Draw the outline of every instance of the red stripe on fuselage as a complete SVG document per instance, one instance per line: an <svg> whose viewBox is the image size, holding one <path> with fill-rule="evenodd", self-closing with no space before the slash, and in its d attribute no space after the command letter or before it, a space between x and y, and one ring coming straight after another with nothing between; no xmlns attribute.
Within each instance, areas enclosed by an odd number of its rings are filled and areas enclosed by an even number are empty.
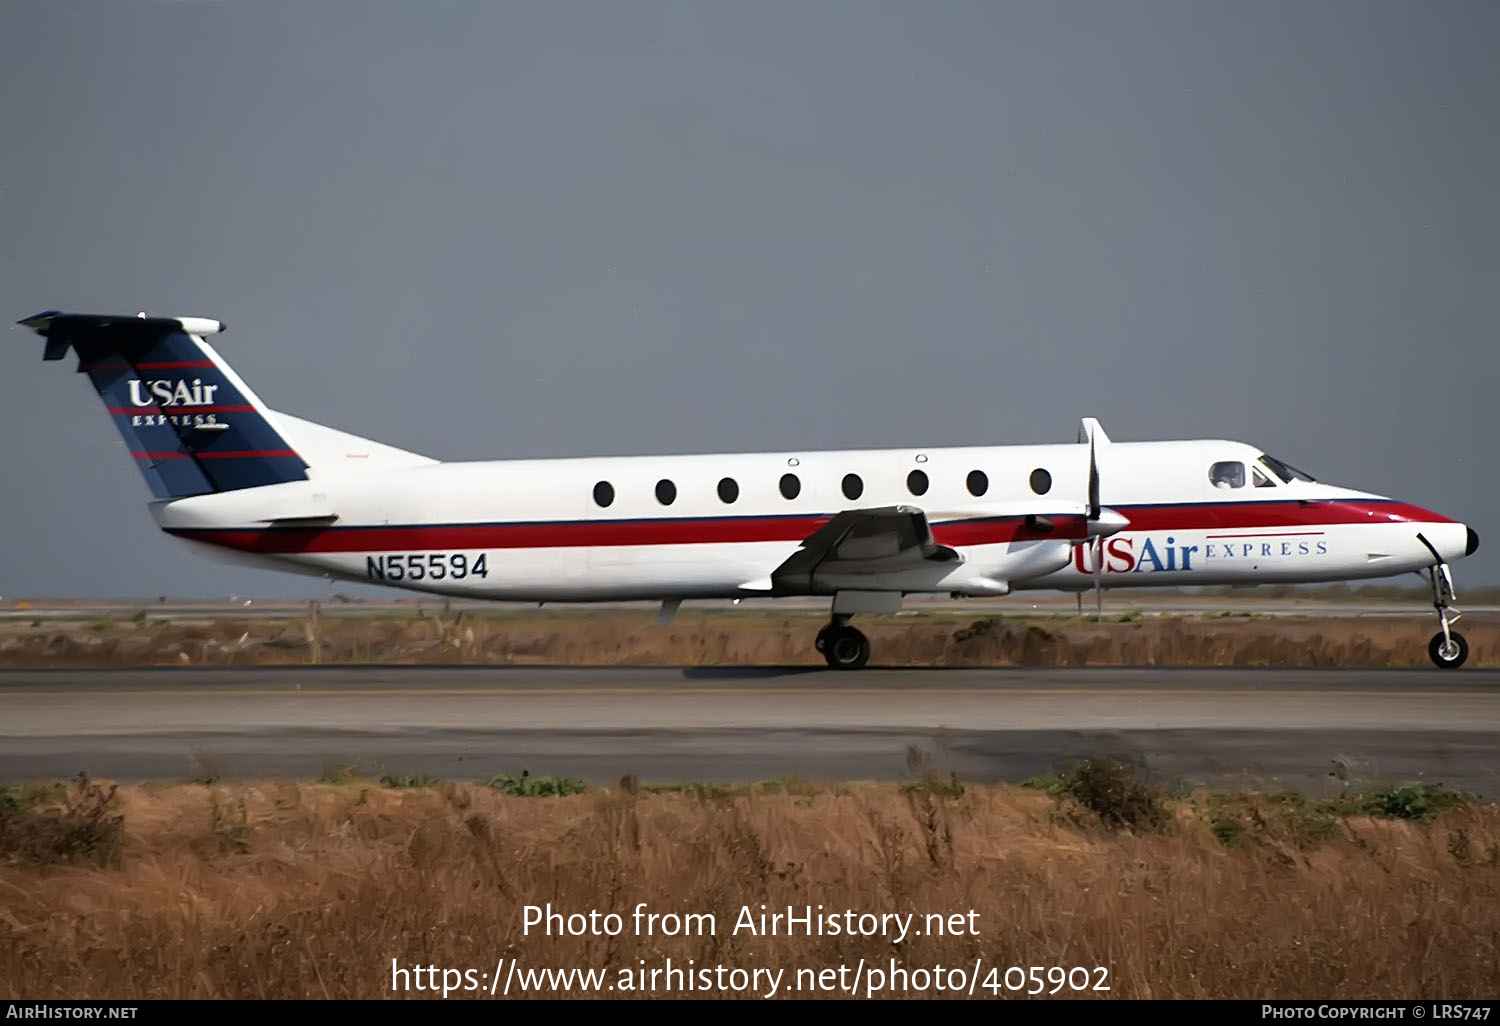
<svg viewBox="0 0 1500 1026"><path fill-rule="evenodd" d="M621 545L690 544L800 540L830 521L828 516L756 519L661 520L455 525L426 525L334 528L299 528L256 530L178 530L171 533L190 540L207 542L245 551L276 554L611 546Z"/></svg>
<svg viewBox="0 0 1500 1026"><path fill-rule="evenodd" d="M177 536L246 551L277 554L484 549L596 547L801 541L833 519L827 516L802 517L673 519L539 523L243 530L173 530ZM1023 517L1010 517L932 524L935 541L948 546L966 546L1048 538L1080 538L1084 530L1082 517L1055 518L1058 525L1049 530L1027 526Z"/></svg>
<svg viewBox="0 0 1500 1026"><path fill-rule="evenodd" d="M1191 530L1322 527L1330 525L1405 522L1453 522L1447 518L1422 508L1401 502L1352 499L1131 506L1112 507L1129 519L1128 532Z"/></svg>
<svg viewBox="0 0 1500 1026"><path fill-rule="evenodd" d="M405 551L639 546L801 541L833 518L818 516L614 520L454 525L419 525L317 528L227 529L168 529L175 536L244 551L269 554L304 554ZM1230 503L1171 506L1114 507L1131 519L1126 532L1401 522L1452 522L1418 507L1392 502L1336 500L1304 503ZM1051 530L1028 526L1023 517L1011 516L932 523L935 541L953 547L1048 539L1080 540L1083 534L1083 517L1058 516Z"/></svg>

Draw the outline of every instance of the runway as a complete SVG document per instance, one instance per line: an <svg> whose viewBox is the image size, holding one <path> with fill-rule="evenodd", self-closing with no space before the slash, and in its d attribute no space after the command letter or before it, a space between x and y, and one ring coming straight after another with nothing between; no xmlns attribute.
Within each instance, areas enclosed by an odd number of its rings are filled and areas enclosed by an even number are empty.
<svg viewBox="0 0 1500 1026"><path fill-rule="evenodd" d="M1099 754L1130 760L1165 784L1288 786L1321 792L1346 777L1362 786L1426 778L1491 796L1500 793L1500 670L1051 669L830 671L805 668L350 667L0 671L0 780L11 783L88 774L120 780L318 776L337 768L467 779L523 770L611 783L630 773L644 781L749 781L794 775L824 781L910 779L909 749L925 752L934 771L972 782L1014 781L1047 772L1068 758Z"/></svg>

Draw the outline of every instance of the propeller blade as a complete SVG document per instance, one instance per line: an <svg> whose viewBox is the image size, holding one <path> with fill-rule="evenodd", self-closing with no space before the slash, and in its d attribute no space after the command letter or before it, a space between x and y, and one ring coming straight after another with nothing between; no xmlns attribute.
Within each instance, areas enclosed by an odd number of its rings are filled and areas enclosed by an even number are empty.
<svg viewBox="0 0 1500 1026"><path fill-rule="evenodd" d="M1103 561L1103 537L1095 537L1093 544L1093 571L1096 600L1096 619L1102 622L1102 583Z"/></svg>
<svg viewBox="0 0 1500 1026"><path fill-rule="evenodd" d="M1096 600L1096 619L1102 621L1103 592L1102 576L1103 572L1103 533L1093 534L1093 527L1101 518L1100 479L1096 451L1097 422L1086 419L1081 427L1081 433L1086 427L1089 450L1089 472L1088 477L1087 516L1093 536L1089 544L1091 556L1094 588Z"/></svg>
<svg viewBox="0 0 1500 1026"><path fill-rule="evenodd" d="M1100 483L1094 441L1091 436L1089 443L1089 456L1090 462L1088 484L1088 496L1089 512L1088 516L1090 520L1097 520L1100 515Z"/></svg>

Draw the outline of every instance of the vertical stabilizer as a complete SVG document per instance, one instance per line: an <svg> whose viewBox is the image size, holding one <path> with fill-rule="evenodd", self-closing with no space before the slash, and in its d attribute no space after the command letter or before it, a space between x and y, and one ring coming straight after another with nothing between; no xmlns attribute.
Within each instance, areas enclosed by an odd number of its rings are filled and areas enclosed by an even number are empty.
<svg viewBox="0 0 1500 1026"><path fill-rule="evenodd" d="M50 311L19 322L46 338L45 360L61 360L71 346L79 358L78 370L88 375L156 498L176 498L308 479L307 465L273 425L262 402L203 339L224 330L222 322L200 318L164 318L74 314Z"/></svg>

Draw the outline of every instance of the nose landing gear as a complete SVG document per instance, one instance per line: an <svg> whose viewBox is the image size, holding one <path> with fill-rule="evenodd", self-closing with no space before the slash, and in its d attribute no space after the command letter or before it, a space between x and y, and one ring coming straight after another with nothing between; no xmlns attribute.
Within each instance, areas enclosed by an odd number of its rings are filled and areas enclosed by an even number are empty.
<svg viewBox="0 0 1500 1026"><path fill-rule="evenodd" d="M1429 655L1434 664L1441 668L1459 668L1466 662L1469 652L1469 646L1464 636L1451 629L1451 624L1460 619L1461 613L1450 604L1455 597L1450 568L1439 559L1428 571L1433 597L1433 604L1439 619L1440 631L1431 638L1428 648ZM1436 551L1420 534L1419 537L1436 556Z"/></svg>

